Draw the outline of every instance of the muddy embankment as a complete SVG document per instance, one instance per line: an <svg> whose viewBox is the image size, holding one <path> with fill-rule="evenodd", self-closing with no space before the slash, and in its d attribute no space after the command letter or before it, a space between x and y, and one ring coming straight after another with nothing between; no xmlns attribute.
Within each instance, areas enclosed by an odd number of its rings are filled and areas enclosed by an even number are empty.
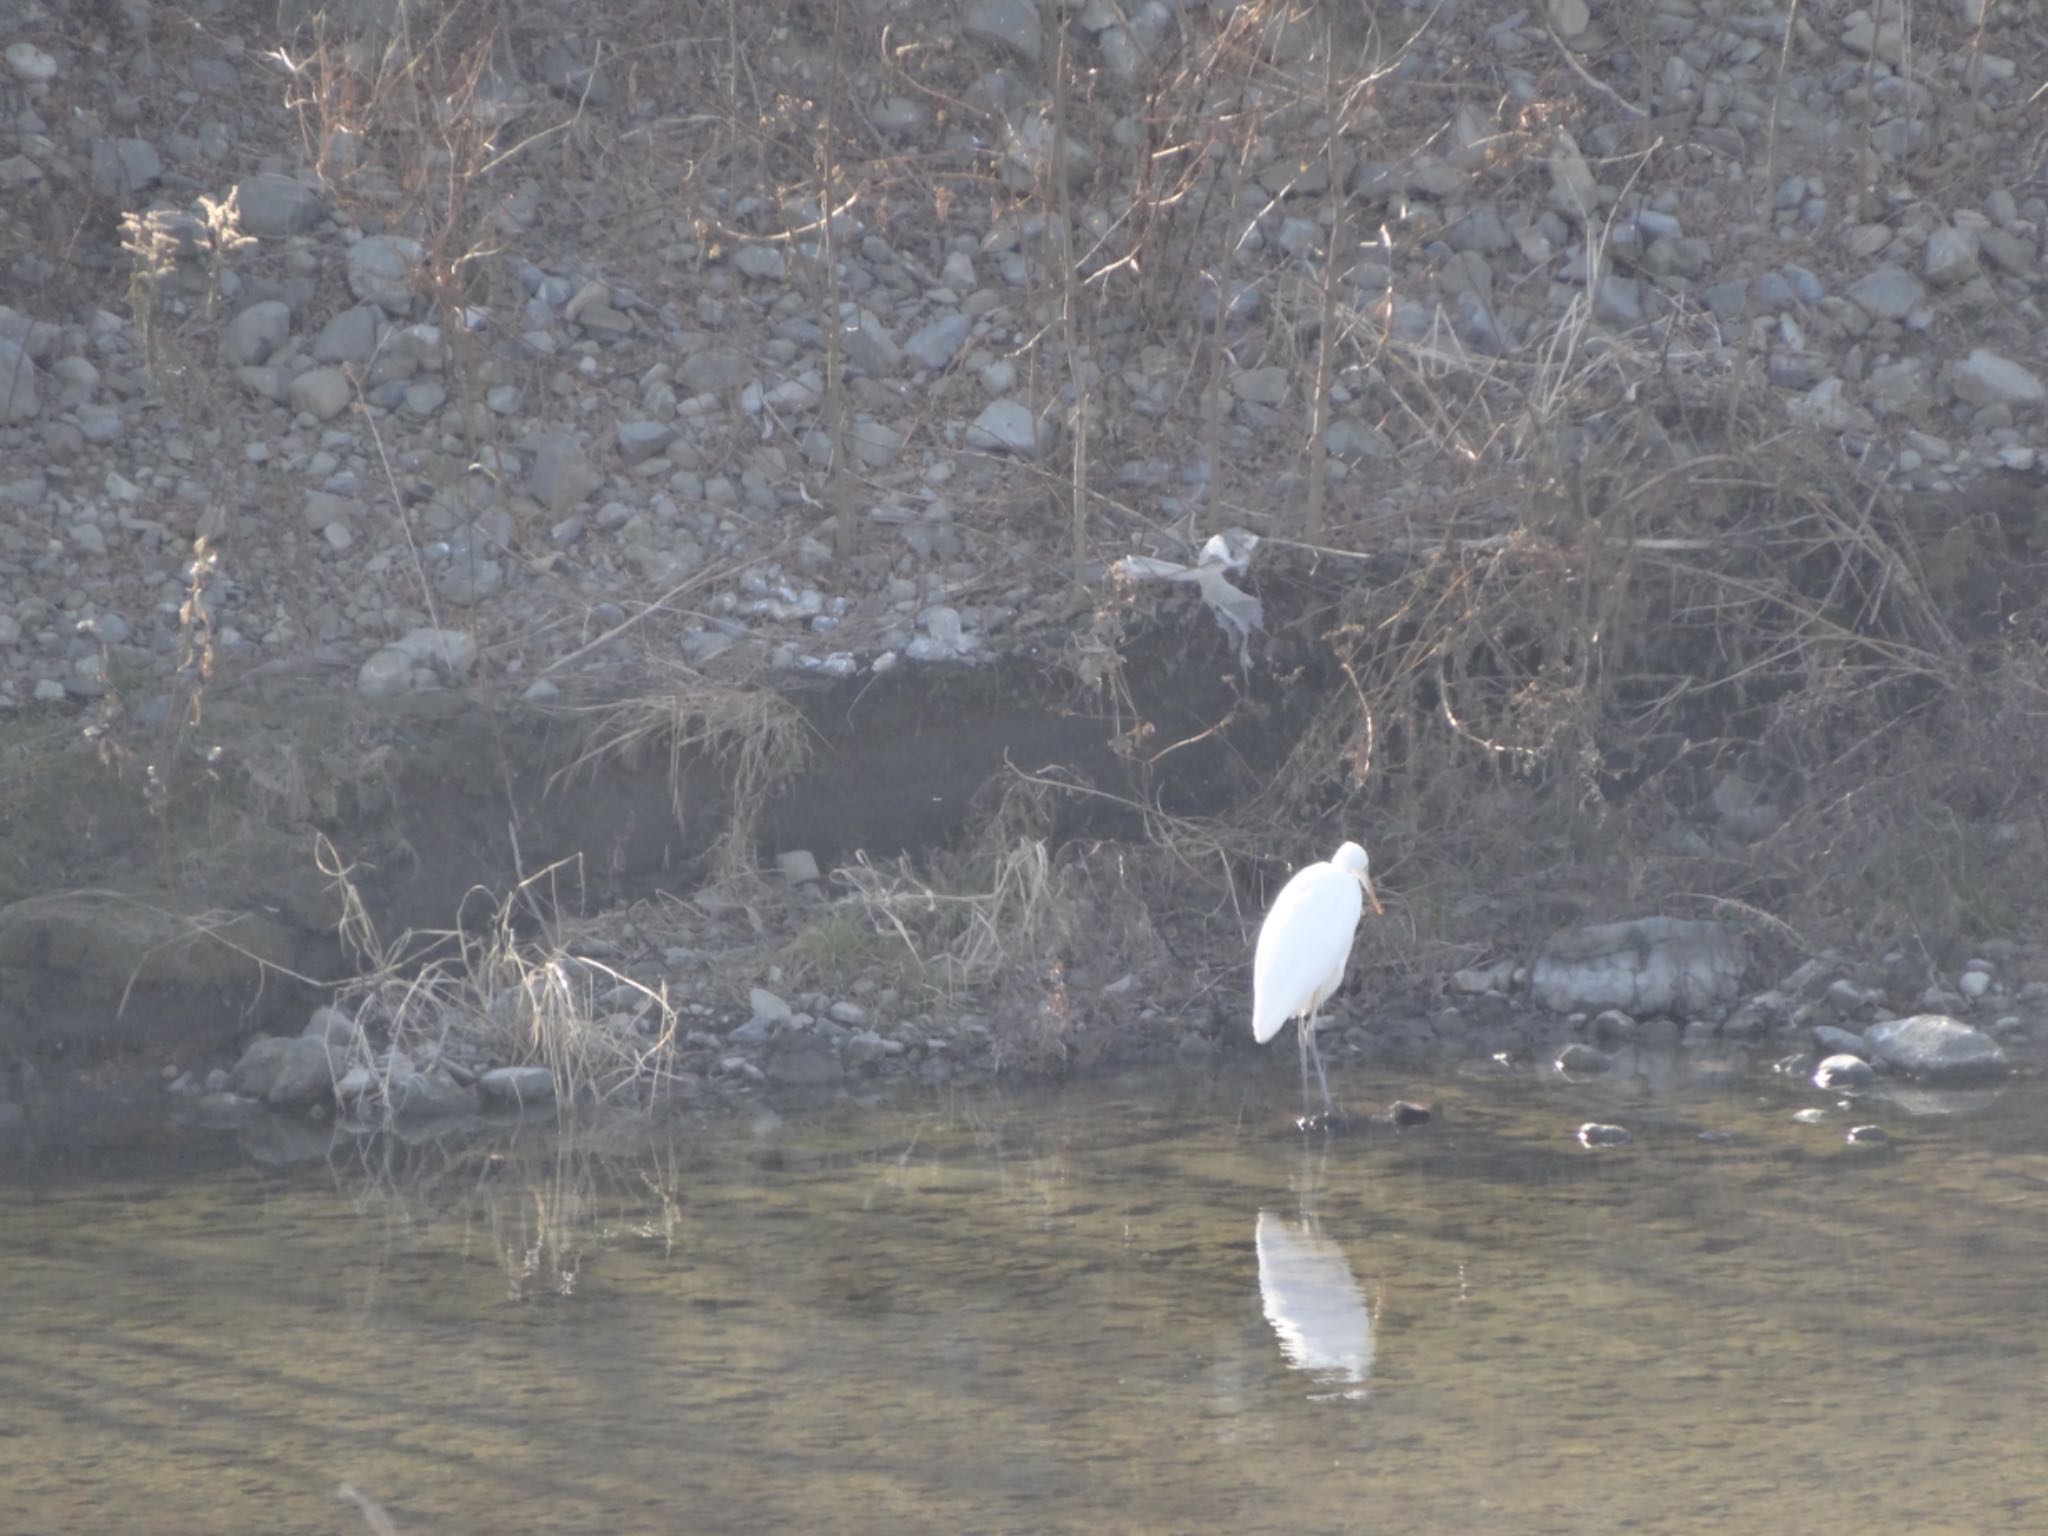
<svg viewBox="0 0 2048 1536"><path fill-rule="evenodd" d="M796 682L777 693L802 719L803 765L746 806L740 741L681 710L676 731L646 733L635 750L617 749L618 721L601 710L534 709L478 689L366 702L326 675L223 687L183 739L148 732L85 743L75 722L52 718L9 725L10 783L0 815L0 1057L40 1069L189 1061L269 1029L290 1032L360 962L344 942L336 868L344 868L379 935L446 929L552 865L540 896L554 913L588 916L663 893L688 896L722 872L738 815L742 856L772 872L778 854L805 849L825 871L854 855L924 854L961 836L987 786L1013 769L1045 772L1109 792L1061 798L1054 839L1133 833L1137 797L1182 814L1220 811L1257 781L1257 745L1210 729L1229 713L1237 686L1215 632L1190 646L1197 620L1108 688L1086 688L1066 669L1023 658L979 669L926 668L832 685ZM1155 742L1193 740L1155 765L1128 749L1135 733Z"/></svg>

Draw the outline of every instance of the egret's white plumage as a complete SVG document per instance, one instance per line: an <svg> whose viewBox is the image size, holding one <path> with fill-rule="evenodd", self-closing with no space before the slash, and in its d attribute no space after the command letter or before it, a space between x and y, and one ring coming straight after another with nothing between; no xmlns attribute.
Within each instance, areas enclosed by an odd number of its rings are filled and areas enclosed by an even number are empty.
<svg viewBox="0 0 2048 1536"><path fill-rule="evenodd" d="M1367 852L1356 842L1344 842L1329 861L1304 866L1283 886L1261 928L1255 951L1253 1025L1254 1040L1265 1044L1291 1019L1298 1019L1305 1103L1308 1064L1314 1062L1327 1110L1331 1100L1314 1039L1321 1006L1340 988L1363 909L1369 899L1375 913L1382 911L1371 882Z"/></svg>

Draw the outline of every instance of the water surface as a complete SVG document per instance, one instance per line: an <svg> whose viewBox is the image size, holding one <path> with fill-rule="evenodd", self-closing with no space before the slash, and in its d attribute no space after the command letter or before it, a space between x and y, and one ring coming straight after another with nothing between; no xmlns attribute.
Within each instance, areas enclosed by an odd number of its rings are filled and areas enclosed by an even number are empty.
<svg viewBox="0 0 2048 1536"><path fill-rule="evenodd" d="M1788 1119L1809 1097L1770 1080L1687 1089L1477 1080L1344 1083L1346 1095L1436 1098L1442 1115L1422 1131L1303 1141L1265 1090L1163 1077L1053 1095L1002 1095L759 1126L740 1120L602 1154L529 1131L508 1149L373 1146L276 1169L208 1137L141 1170L0 1175L0 1530L355 1532L371 1528L335 1491L347 1483L410 1532L1471 1532L2038 1532L2048 1528L2041 1300L2048 1263L2048 1104L2024 1082L1967 1115L1864 1110L1898 1138L1875 1152ZM1588 1153L1569 1131L1593 1116L1631 1125L1632 1145Z"/></svg>

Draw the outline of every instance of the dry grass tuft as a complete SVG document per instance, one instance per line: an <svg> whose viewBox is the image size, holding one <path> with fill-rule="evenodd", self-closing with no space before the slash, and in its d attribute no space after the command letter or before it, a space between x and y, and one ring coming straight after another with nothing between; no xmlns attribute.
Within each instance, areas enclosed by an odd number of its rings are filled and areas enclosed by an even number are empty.
<svg viewBox="0 0 2048 1536"><path fill-rule="evenodd" d="M403 1096L402 1075L435 1062L543 1064L554 1074L558 1102L565 1105L659 1093L672 1061L678 1021L664 989L652 989L575 948L573 935L555 918L552 886L572 869L556 864L527 877L505 898L485 903L482 919L443 931L407 932L386 943L377 933L345 866L323 845L322 867L336 882L344 908L340 934L359 971L337 994L335 1005L356 1020L356 1035L336 1073L361 1065L373 1073L385 1115L394 1114Z"/></svg>

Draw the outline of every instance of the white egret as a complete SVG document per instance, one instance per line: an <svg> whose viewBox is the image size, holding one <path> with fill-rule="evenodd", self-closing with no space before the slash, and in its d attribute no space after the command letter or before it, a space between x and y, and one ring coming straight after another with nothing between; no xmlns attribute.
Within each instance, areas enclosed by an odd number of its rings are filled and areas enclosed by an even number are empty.
<svg viewBox="0 0 2048 1536"><path fill-rule="evenodd" d="M1290 1019L1297 1019L1304 1115L1308 1109L1307 1068L1313 1060L1327 1115L1334 1108L1315 1039L1321 1006L1340 989L1365 900L1377 915L1383 912L1370 878L1368 854L1360 844L1346 841L1328 861L1304 866L1283 886L1261 928L1255 951L1253 1025L1254 1040L1262 1044L1274 1037Z"/></svg>

